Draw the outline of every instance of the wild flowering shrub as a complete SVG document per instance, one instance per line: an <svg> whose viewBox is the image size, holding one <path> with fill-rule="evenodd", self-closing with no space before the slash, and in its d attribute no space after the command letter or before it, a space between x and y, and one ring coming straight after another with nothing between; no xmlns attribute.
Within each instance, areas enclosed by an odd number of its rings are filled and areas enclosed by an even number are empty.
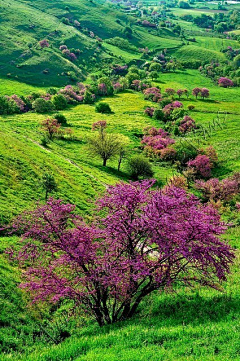
<svg viewBox="0 0 240 361"><path fill-rule="evenodd" d="M212 146L208 146L208 147L204 149L200 149L198 150L199 154L203 154L207 156L210 160L213 166L217 164L218 160L218 156L216 151L214 147Z"/></svg>
<svg viewBox="0 0 240 361"><path fill-rule="evenodd" d="M174 175L169 179L167 184L163 189L163 191L172 187L180 188L186 190L188 189L188 185L186 177L185 177L181 175Z"/></svg>
<svg viewBox="0 0 240 361"><path fill-rule="evenodd" d="M166 87L165 92L168 96L173 96L176 92L173 88L167 88Z"/></svg>
<svg viewBox="0 0 240 361"><path fill-rule="evenodd" d="M171 161L175 160L176 156L176 150L172 147L171 146L167 146L167 147L162 149L160 153L160 156L161 160L167 161Z"/></svg>
<svg viewBox="0 0 240 361"><path fill-rule="evenodd" d="M155 87L150 87L152 88L148 88L143 91L144 95L144 97L146 100L150 100L154 102L159 102L161 99L162 98L160 89L159 89Z"/></svg>
<svg viewBox="0 0 240 361"><path fill-rule="evenodd" d="M15 94L11 96L10 99L14 101L16 104L16 105L19 110L19 112L25 112L26 110L26 105L24 101L18 96Z"/></svg>
<svg viewBox="0 0 240 361"><path fill-rule="evenodd" d="M67 50L68 49L67 45L61 45L59 48L59 50L64 51L62 50Z"/></svg>
<svg viewBox="0 0 240 361"><path fill-rule="evenodd" d="M208 98L210 94L209 89L205 88L202 88L200 94L203 99Z"/></svg>
<svg viewBox="0 0 240 361"><path fill-rule="evenodd" d="M156 108L151 107L147 107L144 112L144 113L150 117L153 117L155 109Z"/></svg>
<svg viewBox="0 0 240 361"><path fill-rule="evenodd" d="M48 40L46 39L42 39L44 40L39 41L39 44L41 48L49 47L50 46Z"/></svg>
<svg viewBox="0 0 240 361"><path fill-rule="evenodd" d="M203 196L206 201L222 201L227 202L234 198L238 193L239 195L240 187L239 189L240 183L240 181L233 175L234 176L221 180L221 181L217 178L212 178L206 181L201 180L197 180L195 183L195 188L201 190Z"/></svg>
<svg viewBox="0 0 240 361"><path fill-rule="evenodd" d="M98 93L101 95L106 95L108 94L108 90L106 85L105 83L101 83L99 84L98 85Z"/></svg>
<svg viewBox="0 0 240 361"><path fill-rule="evenodd" d="M79 94L78 93L71 85L67 85L65 88L61 89L59 93L65 96L66 99L69 104L74 104L78 102L83 102L84 98L84 96Z"/></svg>
<svg viewBox="0 0 240 361"><path fill-rule="evenodd" d="M196 173L196 175L205 178L209 178L211 175L211 170L213 166L208 156L199 154L194 160L192 160L188 161L187 166L194 169Z"/></svg>
<svg viewBox="0 0 240 361"><path fill-rule="evenodd" d="M58 123L57 119L48 118L44 120L41 123L42 128L46 133L50 140L52 140L54 136L58 135L60 130L61 125L62 124Z"/></svg>
<svg viewBox="0 0 240 361"><path fill-rule="evenodd" d="M118 82L114 83L113 84L113 88L115 93L119 93L122 89L122 85Z"/></svg>
<svg viewBox="0 0 240 361"><path fill-rule="evenodd" d="M180 99L184 93L184 90L180 89L178 90L176 91L178 92L176 92L179 98Z"/></svg>
<svg viewBox="0 0 240 361"><path fill-rule="evenodd" d="M180 133L184 134L189 132L196 128L195 120L193 119L189 116L185 116L180 122L179 127L179 129L178 127Z"/></svg>
<svg viewBox="0 0 240 361"><path fill-rule="evenodd" d="M98 130L103 131L107 126L107 122L103 120L104 121L98 121L92 124L92 129L93 131Z"/></svg>
<svg viewBox="0 0 240 361"><path fill-rule="evenodd" d="M171 103L166 104L162 110L164 114L165 117L165 121L174 120L175 120L181 116L182 114L182 112L177 111L181 109L183 110L183 105L182 103L178 101L175 101Z"/></svg>
<svg viewBox="0 0 240 361"><path fill-rule="evenodd" d="M228 78L224 77L220 77L218 80L218 85L221 87L227 88L229 87L233 87L233 85L234 85L232 80Z"/></svg>
<svg viewBox="0 0 240 361"><path fill-rule="evenodd" d="M154 155L161 156L161 154L162 150L175 143L175 140L170 138L168 133L162 129L157 129L153 127L148 129L146 134L144 136L141 143L144 144L144 150L150 157L150 155Z"/></svg>
<svg viewBox="0 0 240 361"><path fill-rule="evenodd" d="M23 274L24 280L20 286L30 292L34 302L43 302L56 303L62 300L71 300L76 307L80 307L93 315L100 326L128 318L133 315L142 299L155 290L164 290L179 284L193 285L198 283L217 288L219 281L225 280L234 258L233 250L219 237L228 228L220 219L218 212L209 205L202 205L195 196L187 194L185 190L173 187L163 190L149 190L153 182L148 180L129 184L123 183L108 187L106 194L97 201L97 216L91 223L87 223L75 213L75 207L60 200L49 199L47 203L30 212L26 212L17 218L13 225L13 231L23 234L22 240L23 246L17 256L18 261L27 266ZM15 255L9 250L10 257Z"/></svg>

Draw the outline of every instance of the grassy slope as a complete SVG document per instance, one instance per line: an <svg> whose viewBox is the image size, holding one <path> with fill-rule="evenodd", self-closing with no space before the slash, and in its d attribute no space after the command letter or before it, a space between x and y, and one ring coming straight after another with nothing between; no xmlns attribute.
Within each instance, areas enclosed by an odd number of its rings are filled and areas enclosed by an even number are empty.
<svg viewBox="0 0 240 361"><path fill-rule="evenodd" d="M104 39L112 38L116 36L125 37L124 32L125 27L136 21L134 19L108 5L103 5L85 0L80 1L74 0L54 3L44 0L23 1L19 0L0 0L0 11L2 15L0 23L1 42L0 59L0 77L4 78L19 79L24 82L36 85L56 86L68 83L70 71L80 80L88 70L96 68L103 61L107 58L112 58L117 62L133 60L119 53L119 49L109 49L114 53L110 55L102 49L96 52L97 46L96 41L76 28L62 23L61 19L65 17L72 21L76 20L80 21L82 27L94 32L94 34ZM133 36L130 40L136 47L144 47L147 43L150 49L161 48L173 48L180 45L180 41L170 32L163 29L158 36L150 33L144 28L133 26ZM65 44L70 48L80 49L82 53L77 62L73 63L63 57L59 49L60 44ZM50 48L39 49L38 42L45 38L49 40ZM134 58L138 59L141 53L137 53ZM123 56L123 60L118 59L119 55ZM48 74L42 73L48 68ZM105 27L102 18L107 25Z"/></svg>
<svg viewBox="0 0 240 361"><path fill-rule="evenodd" d="M0 360L46 360L50 361L85 360L152 360L237 360L240 351L237 336L238 329L239 273L236 266L227 283L223 294L202 289L196 292L187 289L178 291L176 295L153 295L143 304L133 320L100 329L90 319L84 327L83 322L71 329L72 337L57 346L46 345L42 340L38 340L33 351L31 335L34 325L29 313L24 311L25 302L20 291L15 291L19 278L14 267L9 265L4 255L0 255L0 303L4 306L1 321L4 327L0 333L0 343L17 350L25 350L26 354L1 355ZM106 99L116 114L103 116L96 113L93 106L79 105L64 112L75 134L82 141L54 141L47 152L34 142L40 142L41 136L39 129L39 122L46 117L30 113L0 118L1 128L0 158L1 162L1 190L0 197L2 218L14 214L27 207L31 207L43 194L39 184L41 176L45 170L52 171L59 185L59 196L77 204L80 213L87 215L91 208L91 202L99 192L104 191L104 183L112 184L121 179L127 179L125 162L121 173L116 172L116 161L112 161L107 169L102 168L99 160L90 158L86 152L86 136L93 122L102 119L107 119L110 132L122 133L130 139L130 154L138 152L139 140L135 135L141 133L143 127L149 124L157 126L158 122L144 116L143 108L150 103L144 101L142 95L130 92ZM193 89L196 85L210 88L211 99L204 101L192 99L183 101L184 105L194 104L196 108L191 114L198 122L207 125L220 109L231 113L222 129L216 129L205 143L212 143L219 153L220 167L217 172L224 177L240 168L239 140L240 136L238 123L240 114L239 89L223 89L213 85L210 80L201 76L196 70L168 74L162 74L158 83L163 90L168 87ZM154 167L157 179L163 180L172 174L172 169L157 163ZM227 236L234 247L239 247L239 230L231 229ZM18 241L3 238L0 243L2 251L9 245ZM70 164L67 159L71 159L76 165Z"/></svg>

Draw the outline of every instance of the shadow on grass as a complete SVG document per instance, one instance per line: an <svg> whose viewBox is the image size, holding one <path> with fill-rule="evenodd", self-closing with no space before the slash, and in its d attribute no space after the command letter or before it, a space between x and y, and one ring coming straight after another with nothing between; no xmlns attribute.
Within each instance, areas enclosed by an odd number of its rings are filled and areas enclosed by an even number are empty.
<svg viewBox="0 0 240 361"><path fill-rule="evenodd" d="M240 312L239 303L239 299L221 294L210 298L206 298L202 297L197 294L187 296L183 295L171 296L167 295L160 300L156 297L146 298L140 306L136 314L131 319L119 322L112 325L107 325L102 328L93 327L99 334L105 334L114 330L116 331L126 327L135 325L142 328L155 327L164 327L168 326L175 327L181 325L199 325L206 324L210 322L217 322L236 320L239 316ZM92 334L93 330L84 332L85 336L90 336Z"/></svg>
<svg viewBox="0 0 240 361"><path fill-rule="evenodd" d="M115 168L108 166L98 165L94 164L96 163L88 162L88 166L89 165L100 170L109 174L117 177L123 180L129 180L129 174L120 170L121 171L119 171Z"/></svg>
<svg viewBox="0 0 240 361"><path fill-rule="evenodd" d="M226 319L235 319L240 314L239 299L224 294L220 294L209 298L201 297L198 293L188 296L182 295L162 297L163 299L153 303L149 308L150 310L148 317L143 317L140 322L143 324L148 323L154 324L159 324L159 322L163 322L167 319L172 325L187 324L193 323L202 324L211 321L216 321L214 322L222 321ZM140 306L140 308L137 315L141 317L142 311Z"/></svg>
<svg viewBox="0 0 240 361"><path fill-rule="evenodd" d="M229 168L225 166L224 167L224 162L222 161L223 162L219 162L219 163L212 171L212 177L218 178L218 177L222 178L223 177L229 176L229 175L232 171L233 170Z"/></svg>

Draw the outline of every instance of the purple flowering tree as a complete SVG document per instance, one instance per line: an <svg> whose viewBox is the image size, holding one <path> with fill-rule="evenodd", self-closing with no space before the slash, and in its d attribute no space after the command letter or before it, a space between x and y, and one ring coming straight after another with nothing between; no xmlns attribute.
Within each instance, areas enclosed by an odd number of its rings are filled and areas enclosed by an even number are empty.
<svg viewBox="0 0 240 361"><path fill-rule="evenodd" d="M18 261L27 263L23 275L25 280L21 287L26 289L32 295L34 302L45 301L53 303L66 299L72 300L76 307L80 306L94 316L100 326L129 318L133 315L142 299L155 290L163 291L177 284L192 285L196 283L207 286L218 288L219 281L225 280L234 256L232 249L219 237L226 229L225 224L221 222L219 214L209 205L202 205L195 196L187 194L185 190L169 186L165 191L149 189L154 182L150 180L128 184L122 183L109 187L105 195L97 203L98 217L89 224L75 214L73 205L64 203L60 200L49 199L46 205L39 207L35 210L24 214L16 220L13 229L23 234L23 246L18 255Z"/></svg>
<svg viewBox="0 0 240 361"><path fill-rule="evenodd" d="M203 99L208 98L210 94L209 89L205 88L202 88L200 94L202 98Z"/></svg>
<svg viewBox="0 0 240 361"><path fill-rule="evenodd" d="M218 85L225 88L232 87L233 87L234 83L233 85L233 81L228 78L224 77L220 77L218 81Z"/></svg>
<svg viewBox="0 0 240 361"><path fill-rule="evenodd" d="M183 96L184 92L184 90L180 89L178 90L176 91L178 92L176 92L179 98L180 100L182 96Z"/></svg>
<svg viewBox="0 0 240 361"><path fill-rule="evenodd" d="M39 44L41 48L49 47L50 46L48 40L46 39L42 39L44 40L39 41Z"/></svg>
<svg viewBox="0 0 240 361"><path fill-rule="evenodd" d="M198 95L201 94L201 88L197 87L193 89L192 92L192 93L196 98L197 100Z"/></svg>

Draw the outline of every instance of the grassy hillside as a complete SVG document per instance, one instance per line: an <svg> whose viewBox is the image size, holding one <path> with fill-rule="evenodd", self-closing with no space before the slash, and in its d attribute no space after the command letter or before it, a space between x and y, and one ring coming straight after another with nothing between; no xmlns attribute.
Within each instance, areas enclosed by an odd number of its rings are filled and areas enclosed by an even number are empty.
<svg viewBox="0 0 240 361"><path fill-rule="evenodd" d="M28 293L18 287L21 281L21 270L14 261L10 262L5 250L11 247L20 248L20 239L16 236L5 236L0 226L0 361L215 361L240 361L239 328L240 281L239 262L240 235L239 216L231 203L223 207L225 219L234 223L223 237L236 251L236 259L227 281L222 284L222 292L200 286L193 289L186 286L163 292L155 292L145 299L132 319L100 328L92 317L78 310L73 316L69 302L63 301L57 306L33 305L29 303ZM226 55L220 51L228 46L238 49L239 43L233 40L207 36L195 36L197 42L188 42L167 28L149 29L136 24L136 19L119 10L110 1L100 0L0 0L0 95L27 95L32 92L46 92L49 87L58 87L81 80L91 81L91 73L95 75L110 65L151 61L160 50L167 49L167 55L185 62L204 61L226 61ZM158 104L145 100L142 92L127 90L99 100L109 103L112 114L100 114L95 111L95 104L68 105L61 113L67 118L67 125L73 132L73 138L57 137L44 146L41 121L56 114L38 114L33 111L10 115L0 115L0 225L11 220L25 209L32 209L38 202L45 203L45 194L42 184L42 176L47 173L54 175L58 190L51 195L76 205L77 212L87 220L91 219L95 199L104 192L107 186L122 181L129 181L128 158L142 153L141 139L146 126L165 127L165 123L143 114L146 107L158 107ZM162 95L166 88L188 89L190 94L188 100L185 95L181 99L175 94L174 99L182 101L185 111L190 104L195 107L187 113L206 130L206 134L191 132L184 136L170 135L179 143L189 143L198 148L212 145L218 153L218 162L212 173L213 177L225 178L240 170L239 126L240 112L240 87L221 88L195 70L186 70L171 72L160 72L151 85L160 87ZM107 132L124 135L128 141L127 153L122 163L121 170L117 172L118 158L112 158L104 168L100 159L89 152L88 139L92 132L92 124L100 120L107 120ZM176 165L159 160L151 163L158 186L166 185L167 180L178 173ZM80 49L78 60L72 62L62 54L58 47L65 43L69 49ZM129 48L110 44L108 40L117 37L126 39L125 27L131 27L132 35L128 38ZM191 92L194 87L209 88L210 98L203 100L192 96ZM193 16L203 13L213 14L212 10L201 10L191 9ZM48 39L50 46L42 49L39 45L41 39ZM142 55L138 48L150 48L150 55ZM191 30L191 24L179 20L184 29ZM156 7L156 1L144 0L145 5ZM176 9L175 14L182 15L186 10ZM103 38L100 47L95 36ZM217 116L219 125L211 126ZM74 20L79 22L81 26L74 26Z"/></svg>
<svg viewBox="0 0 240 361"><path fill-rule="evenodd" d="M44 86L59 86L71 81L82 80L89 70L93 70L99 67L101 63L109 59L122 62L118 57L123 55L123 63L132 59L120 53L118 49L111 49L111 55L104 47L100 49L95 39L90 36L90 31L104 40L118 36L125 38L125 26L131 26L136 20L118 11L110 6L84 0L80 2L75 0L53 3L46 0L23 1L19 0L7 1L0 0L0 9L1 17L0 26L1 40L0 63L0 77L20 80L27 83ZM145 29L134 26L132 38L128 40L136 47L145 47L147 43L150 49L175 47L180 45L179 40L170 32L163 30L159 36L151 34ZM81 53L77 60L73 62L63 55L59 49L62 44L67 45L69 49L79 49ZM47 48L41 49L38 42L46 38L51 45ZM138 53L133 58L138 59L142 54ZM77 21L81 24L76 27L73 21Z"/></svg>

